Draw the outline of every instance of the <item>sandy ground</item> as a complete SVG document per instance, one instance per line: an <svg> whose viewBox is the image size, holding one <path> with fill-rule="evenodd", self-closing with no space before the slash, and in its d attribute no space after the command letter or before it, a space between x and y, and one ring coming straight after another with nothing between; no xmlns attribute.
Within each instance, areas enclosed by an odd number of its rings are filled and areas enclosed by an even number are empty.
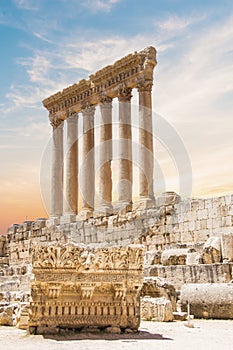
<svg viewBox="0 0 233 350"><path fill-rule="evenodd" d="M193 320L194 328L189 328L185 326L185 322L158 323L154 322L141 322L140 334L118 335L96 335L92 334L88 335L84 334L70 336L66 338L59 336L57 338L45 337L38 335L27 335L26 331L20 330L13 327L0 327L0 349L9 350L48 350L60 349L97 350L108 350L123 349L132 350L136 349L145 350L181 350L185 349L204 350L233 350L233 320L226 321L222 320Z"/></svg>

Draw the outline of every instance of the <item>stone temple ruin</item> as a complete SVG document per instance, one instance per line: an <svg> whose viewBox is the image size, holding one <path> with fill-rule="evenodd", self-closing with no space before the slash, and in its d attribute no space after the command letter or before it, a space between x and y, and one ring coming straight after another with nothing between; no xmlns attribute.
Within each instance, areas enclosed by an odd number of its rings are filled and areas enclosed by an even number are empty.
<svg viewBox="0 0 233 350"><path fill-rule="evenodd" d="M16 325L33 333L58 333L65 329L116 332L137 331L141 319L159 321L170 321L187 317L187 303L189 303L191 312L195 317L233 318L233 194L211 199L194 198L183 200L175 192L167 192L157 199L153 195L153 159L152 100L153 71L156 64L156 51L152 46L131 54L90 76L88 80L83 80L44 100L43 104L48 110L53 132L51 187L51 210L49 219L40 219L12 225L5 236L0 236L0 325ZM139 96L139 157L140 165L138 198L134 203L132 196L132 154L131 105L132 89L137 89ZM111 162L113 158L112 144L112 101L116 97L119 103L119 149L121 156L118 169L118 197L114 205L112 194L113 184ZM100 109L100 144L98 156L101 164L99 171L95 173L95 110L98 105ZM81 115L83 126L82 145L78 139L78 121ZM65 122L67 130L66 141L68 149L64 163L64 140L63 129ZM81 150L82 156L81 165L78 157ZM97 176L98 188L94 187Z"/></svg>

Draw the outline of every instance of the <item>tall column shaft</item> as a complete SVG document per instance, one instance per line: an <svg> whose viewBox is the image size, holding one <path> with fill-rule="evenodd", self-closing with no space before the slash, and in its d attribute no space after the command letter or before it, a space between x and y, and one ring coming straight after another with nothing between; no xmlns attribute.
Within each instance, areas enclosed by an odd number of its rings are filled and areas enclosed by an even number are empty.
<svg viewBox="0 0 233 350"><path fill-rule="evenodd" d="M67 118L67 150L65 160L65 177L64 190L65 188L64 195L64 215L73 215L77 214L78 206L78 114L75 114Z"/></svg>
<svg viewBox="0 0 233 350"><path fill-rule="evenodd" d="M82 148L82 152L83 154L82 159L82 163L80 169L80 175L79 179L80 185L81 205L81 209L80 216L83 220L93 216L94 203L95 183L95 177L94 170L95 172L94 163L94 119L95 107L89 107L83 110L82 109L83 119L83 125Z"/></svg>
<svg viewBox="0 0 233 350"><path fill-rule="evenodd" d="M52 158L51 181L51 200L50 217L61 217L63 210L63 122L59 122L61 123L57 126L53 125L52 148Z"/></svg>
<svg viewBox="0 0 233 350"><path fill-rule="evenodd" d="M139 96L139 133L140 151L139 160L140 164L139 181L139 194L140 200L145 200L149 203L154 201L153 180L154 157L153 156L153 140L152 117L152 101L151 97L152 83L151 81L146 81L138 86Z"/></svg>
<svg viewBox="0 0 233 350"><path fill-rule="evenodd" d="M99 184L98 188L99 196L99 200L98 207L96 211L96 216L103 215L107 215L112 213L112 172L111 168L112 152L112 99L106 96L101 99L100 106L101 117L100 126L100 144L99 151L100 149L99 160L99 168L98 172L99 178Z"/></svg>
<svg viewBox="0 0 233 350"><path fill-rule="evenodd" d="M118 202L121 207L121 202L126 210L131 210L132 200L132 147L131 124L131 103L130 101L132 96L131 93L131 89L127 88L124 88L119 91L118 100L119 98L119 167L118 190Z"/></svg>

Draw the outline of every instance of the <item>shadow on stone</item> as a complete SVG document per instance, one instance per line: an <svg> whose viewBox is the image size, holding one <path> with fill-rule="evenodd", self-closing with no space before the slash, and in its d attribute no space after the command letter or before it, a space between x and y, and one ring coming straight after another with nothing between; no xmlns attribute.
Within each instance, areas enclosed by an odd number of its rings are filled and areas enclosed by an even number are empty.
<svg viewBox="0 0 233 350"><path fill-rule="evenodd" d="M109 333L110 334L103 332L97 333L83 332L85 333L79 332L71 332L71 331L64 334L44 334L43 337L45 339L50 339L58 341L62 341L85 340L104 340L113 341L122 340L128 342L133 342L139 340L147 340L145 339L152 340L150 339L159 340L174 340L171 338L162 337L164 336L161 334L151 333L147 331L141 331L134 333L133 332L128 334L126 333L117 334Z"/></svg>

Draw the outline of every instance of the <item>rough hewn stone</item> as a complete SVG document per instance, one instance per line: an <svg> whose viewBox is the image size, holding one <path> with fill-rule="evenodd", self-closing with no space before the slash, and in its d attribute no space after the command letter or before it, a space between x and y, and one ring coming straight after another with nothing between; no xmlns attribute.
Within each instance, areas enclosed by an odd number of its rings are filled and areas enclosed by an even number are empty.
<svg viewBox="0 0 233 350"><path fill-rule="evenodd" d="M203 249L202 257L203 263L207 264L218 263L220 262L222 257L221 248L221 241L220 237L210 237L205 243Z"/></svg>
<svg viewBox="0 0 233 350"><path fill-rule="evenodd" d="M161 298L154 298L147 296L146 296L141 299L141 318L145 320L149 320L156 321L164 322L173 321L173 311L171 301L163 297Z"/></svg>
<svg viewBox="0 0 233 350"><path fill-rule="evenodd" d="M224 262L232 262L233 260L233 231L232 233L228 233L222 234L221 240L222 256Z"/></svg>
<svg viewBox="0 0 233 350"><path fill-rule="evenodd" d="M28 329L29 313L30 308L30 304L28 303L21 303L18 308L16 313L15 322L15 326L20 329Z"/></svg>
<svg viewBox="0 0 233 350"><path fill-rule="evenodd" d="M186 265L187 254L193 252L193 249L187 248L179 249L168 249L163 251L161 257L161 264L165 266L170 265Z"/></svg>
<svg viewBox="0 0 233 350"><path fill-rule="evenodd" d="M176 311L176 302L177 300L176 291L173 285L169 284L165 279L157 277L145 277L141 291L141 297L149 296L155 298L165 297L167 299L171 301L172 305L173 311Z"/></svg>

